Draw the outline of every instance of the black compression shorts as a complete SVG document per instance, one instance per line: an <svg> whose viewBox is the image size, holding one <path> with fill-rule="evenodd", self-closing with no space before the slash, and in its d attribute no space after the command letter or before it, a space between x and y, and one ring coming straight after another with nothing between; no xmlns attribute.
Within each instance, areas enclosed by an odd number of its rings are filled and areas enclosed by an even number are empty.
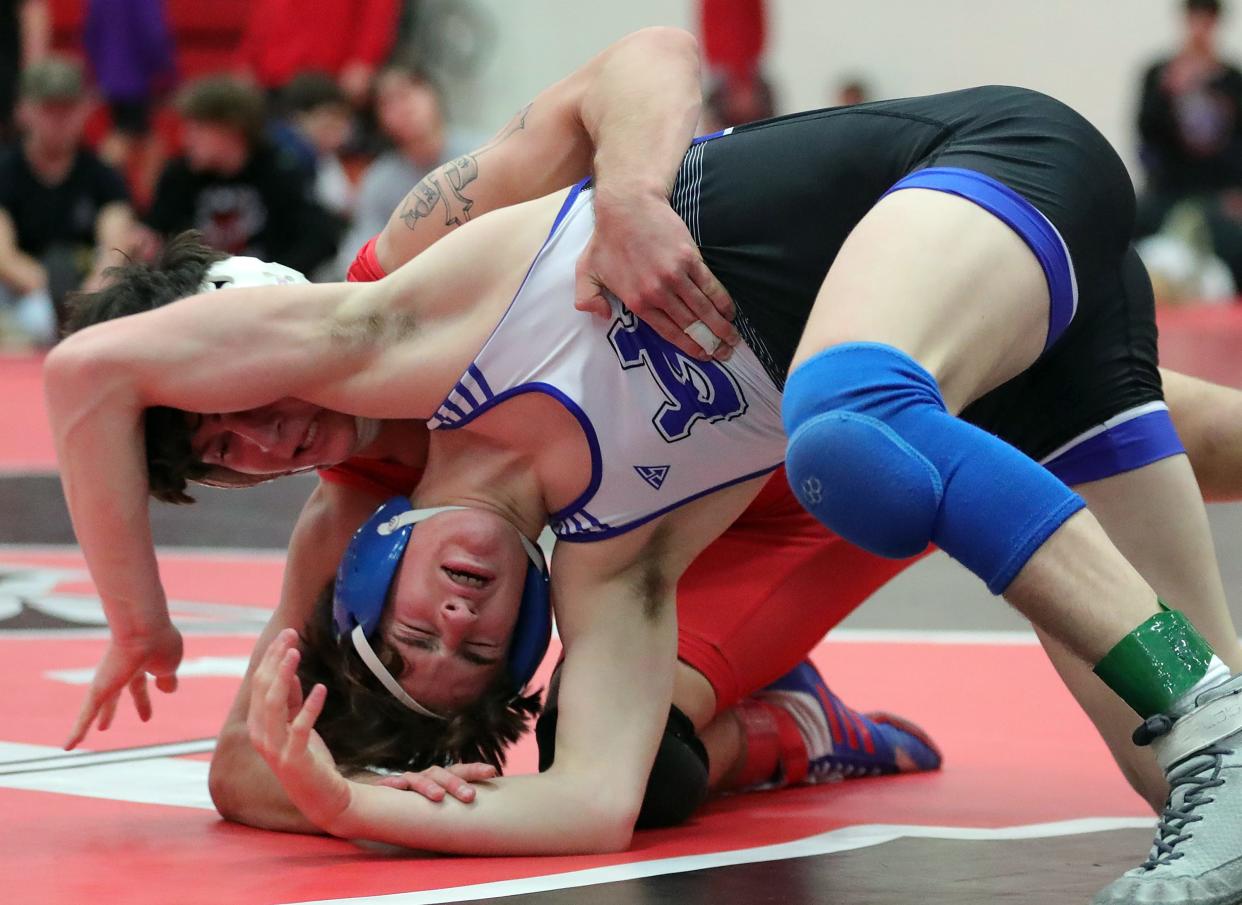
<svg viewBox="0 0 1242 905"><path fill-rule="evenodd" d="M992 86L943 94L802 113L747 125L696 143L686 155L671 200L699 244L706 263L731 294L739 310L739 329L780 385L824 277L849 232L889 189L911 173L933 167L974 171L1015 190L1052 224L1068 251L1078 292L1077 310L1069 326L1030 369L965 409L963 417L998 435L1040 461L1114 418L1160 406L1162 395L1157 363L1154 306L1148 277L1130 245L1135 199L1127 172L1111 146L1084 118L1058 101L1026 89Z"/></svg>

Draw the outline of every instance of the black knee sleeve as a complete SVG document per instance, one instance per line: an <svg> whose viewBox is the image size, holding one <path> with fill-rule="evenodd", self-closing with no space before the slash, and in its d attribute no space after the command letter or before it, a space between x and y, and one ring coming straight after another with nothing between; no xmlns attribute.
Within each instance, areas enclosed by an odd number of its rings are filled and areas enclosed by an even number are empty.
<svg viewBox="0 0 1242 905"><path fill-rule="evenodd" d="M653 765L636 825L639 829L674 826L683 822L706 800L708 793L708 758L706 750L689 718L675 706L670 709L669 718ZM539 752L539 771L547 771L554 761L558 707L559 669L550 683L546 702L535 729Z"/></svg>

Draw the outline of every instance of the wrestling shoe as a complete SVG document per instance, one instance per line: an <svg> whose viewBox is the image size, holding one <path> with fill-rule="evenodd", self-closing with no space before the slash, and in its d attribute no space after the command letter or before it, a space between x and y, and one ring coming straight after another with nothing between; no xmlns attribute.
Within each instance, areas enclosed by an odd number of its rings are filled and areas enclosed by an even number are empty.
<svg viewBox="0 0 1242 905"><path fill-rule="evenodd" d="M901 718L884 713L860 714L848 706L830 690L810 661L803 661L787 674L766 687L755 696L759 701L788 715L796 725L805 753L783 751L782 761L786 782L822 783L857 777L937 770L941 766L942 756L935 744L921 728Z"/></svg>
<svg viewBox="0 0 1242 905"><path fill-rule="evenodd" d="M1233 905L1242 901L1242 674L1198 696L1195 708L1180 718L1152 716L1135 733L1136 744L1151 744L1170 784L1170 796L1157 825L1154 844L1146 861L1096 895L1093 905Z"/></svg>

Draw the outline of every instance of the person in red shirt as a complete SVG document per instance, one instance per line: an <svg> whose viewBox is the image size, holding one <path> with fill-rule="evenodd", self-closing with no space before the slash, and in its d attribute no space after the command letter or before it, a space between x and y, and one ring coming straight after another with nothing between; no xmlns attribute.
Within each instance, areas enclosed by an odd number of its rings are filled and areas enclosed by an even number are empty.
<svg viewBox="0 0 1242 905"><path fill-rule="evenodd" d="M365 101L373 76L392 48L397 26L399 7L397 0L320 0L314 4L313 15L307 15L307 6L294 0L256 0L246 24L238 52L238 61L266 90L280 89L301 71L318 70L331 74L356 107Z"/></svg>

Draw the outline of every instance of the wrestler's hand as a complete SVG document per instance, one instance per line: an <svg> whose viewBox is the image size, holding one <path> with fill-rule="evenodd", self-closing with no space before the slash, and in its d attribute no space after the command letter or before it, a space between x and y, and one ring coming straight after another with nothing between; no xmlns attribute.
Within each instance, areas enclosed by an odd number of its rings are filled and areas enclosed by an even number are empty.
<svg viewBox="0 0 1242 905"><path fill-rule="evenodd" d="M350 804L350 783L338 772L330 751L313 727L323 707L327 692L323 684L316 684L304 700L296 673L300 657L296 630L284 629L270 644L253 676L247 724L251 743L269 766L294 805L311 822L330 833L335 820Z"/></svg>
<svg viewBox="0 0 1242 905"><path fill-rule="evenodd" d="M475 791L471 783L494 779L497 775L496 767L483 763L451 764L447 767L434 767L418 772L408 772L380 778L375 784L418 793L435 802L444 800L446 793L460 801L468 803L475 799Z"/></svg>
<svg viewBox="0 0 1242 905"><path fill-rule="evenodd" d="M111 725L122 693L127 687L140 718L144 722L151 718L152 710L147 684L147 674L153 675L158 689L168 694L177 689L176 671L183 656L183 642L179 632L170 621L159 628L139 635L112 639L96 672L87 696L64 748L71 750L80 743L98 716L98 729L103 732Z"/></svg>
<svg viewBox="0 0 1242 905"><path fill-rule="evenodd" d="M692 358L705 360L714 356L683 330L698 321L719 341L714 357L726 361L741 338L731 323L735 306L724 288L707 267L687 227L665 199L655 194L620 197L597 190L594 201L596 217L595 232L578 262L576 272L575 308L605 317L612 311L602 291L606 288L662 336Z"/></svg>

